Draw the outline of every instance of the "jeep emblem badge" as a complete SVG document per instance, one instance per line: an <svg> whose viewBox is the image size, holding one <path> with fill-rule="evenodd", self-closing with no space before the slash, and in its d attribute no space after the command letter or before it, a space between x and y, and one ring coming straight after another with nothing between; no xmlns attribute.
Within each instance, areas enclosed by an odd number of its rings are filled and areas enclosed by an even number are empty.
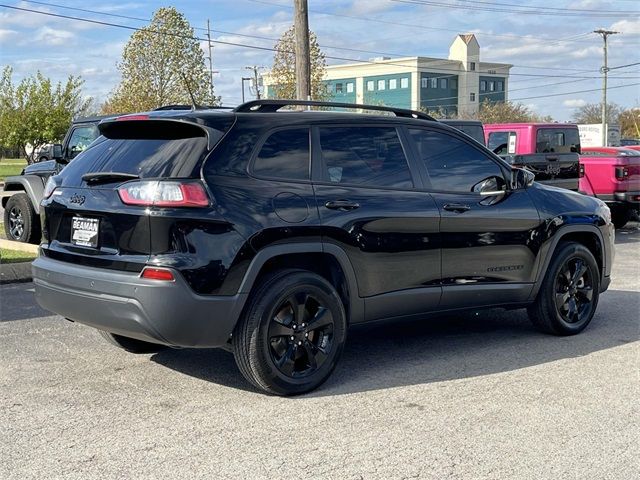
<svg viewBox="0 0 640 480"><path fill-rule="evenodd" d="M80 205L83 205L85 201L85 195L73 194L70 199L70 202L73 203Z"/></svg>

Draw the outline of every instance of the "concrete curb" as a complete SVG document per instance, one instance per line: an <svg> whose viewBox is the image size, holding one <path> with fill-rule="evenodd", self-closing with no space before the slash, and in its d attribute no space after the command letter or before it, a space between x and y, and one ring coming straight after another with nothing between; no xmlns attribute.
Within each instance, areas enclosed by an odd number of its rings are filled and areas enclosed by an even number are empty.
<svg viewBox="0 0 640 480"><path fill-rule="evenodd" d="M19 251L31 253L38 255L39 247L40 246L31 244L20 242L13 241L0 238L0 248L2 248Z"/></svg>
<svg viewBox="0 0 640 480"><path fill-rule="evenodd" d="M0 264L0 285L12 283L27 282L32 281L32 277L31 262L17 262L19 263Z"/></svg>

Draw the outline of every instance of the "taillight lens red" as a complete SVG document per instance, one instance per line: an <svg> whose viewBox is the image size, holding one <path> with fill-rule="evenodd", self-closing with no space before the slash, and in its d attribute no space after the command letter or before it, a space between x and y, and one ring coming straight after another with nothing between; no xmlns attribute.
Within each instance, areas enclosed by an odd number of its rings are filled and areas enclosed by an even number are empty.
<svg viewBox="0 0 640 480"><path fill-rule="evenodd" d="M132 115L128 115L120 116L116 118L116 121L133 121L148 120L150 116L146 115L134 114Z"/></svg>
<svg viewBox="0 0 640 480"><path fill-rule="evenodd" d="M579 164L579 178L583 178L585 175L585 168L584 164Z"/></svg>
<svg viewBox="0 0 640 480"><path fill-rule="evenodd" d="M130 205L166 207L205 207L209 205L209 200L206 192L202 184L198 182L188 181L136 181L124 184L118 190L119 195L123 203Z"/></svg>
<svg viewBox="0 0 640 480"><path fill-rule="evenodd" d="M141 277L146 279L166 281L175 281L175 278L171 270L162 268L148 267L145 267L141 274Z"/></svg>

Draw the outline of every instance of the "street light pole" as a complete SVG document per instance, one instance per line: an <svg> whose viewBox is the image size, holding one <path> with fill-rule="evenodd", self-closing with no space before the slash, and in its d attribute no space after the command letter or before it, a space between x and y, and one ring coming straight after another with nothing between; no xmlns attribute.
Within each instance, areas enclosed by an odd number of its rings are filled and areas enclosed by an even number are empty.
<svg viewBox="0 0 640 480"><path fill-rule="evenodd" d="M604 53L604 64L601 70L603 77L602 99L601 112L602 134L602 145L606 147L608 143L607 126L607 83L609 67L608 66L608 46L607 42L608 36L620 33L620 32L613 31L602 29L594 30L594 33L601 35L603 39L604 45L603 49Z"/></svg>

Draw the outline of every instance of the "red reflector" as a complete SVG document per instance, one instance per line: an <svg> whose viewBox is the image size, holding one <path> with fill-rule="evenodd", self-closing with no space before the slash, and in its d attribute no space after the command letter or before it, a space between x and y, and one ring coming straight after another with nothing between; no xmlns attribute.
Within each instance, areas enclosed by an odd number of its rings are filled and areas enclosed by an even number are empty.
<svg viewBox="0 0 640 480"><path fill-rule="evenodd" d="M142 271L141 277L147 279L167 281L174 281L175 279L172 272L168 269L147 267Z"/></svg>
<svg viewBox="0 0 640 480"><path fill-rule="evenodd" d="M129 121L134 120L132 121L144 120L148 120L150 116L146 115L124 115L126 116L121 116L116 118L116 121Z"/></svg>

